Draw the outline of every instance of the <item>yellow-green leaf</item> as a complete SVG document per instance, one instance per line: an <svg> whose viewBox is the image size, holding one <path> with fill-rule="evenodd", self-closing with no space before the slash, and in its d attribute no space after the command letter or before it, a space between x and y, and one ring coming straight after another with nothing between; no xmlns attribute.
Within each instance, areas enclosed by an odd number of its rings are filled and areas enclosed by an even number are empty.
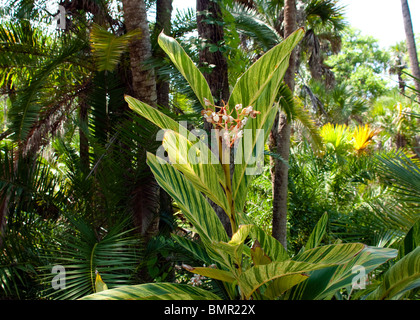
<svg viewBox="0 0 420 320"><path fill-rule="evenodd" d="M308 279L309 277L307 274L303 273L301 274L294 274L286 276L281 277L274 280L269 284L264 292L264 296L265 296L271 299L275 299L276 298L282 294L296 285Z"/></svg>
<svg viewBox="0 0 420 320"><path fill-rule="evenodd" d="M99 273L100 272L96 272L95 289L96 292L100 292L103 291L108 290L108 288L106 284L102 279Z"/></svg>
<svg viewBox="0 0 420 320"><path fill-rule="evenodd" d="M184 264L183 268L190 272L196 274L213 279L227 282L232 283L236 281L235 277L234 276L231 272L224 270L214 268L206 267L193 267L185 265Z"/></svg>
<svg viewBox="0 0 420 320"><path fill-rule="evenodd" d="M147 284L123 286L89 295L82 298L81 300L220 300L220 297L210 292L210 291L184 284L164 283L145 283Z"/></svg>
<svg viewBox="0 0 420 320"><path fill-rule="evenodd" d="M164 135L163 146L167 152L170 161L173 167L182 172L187 179L200 191L202 192L222 208L229 214L229 208L223 186L225 185L223 169L219 162L212 163L212 156L213 154L206 144L199 140L193 143L183 136L171 130L167 130ZM192 157L197 157L196 161L192 161Z"/></svg>
<svg viewBox="0 0 420 320"><path fill-rule="evenodd" d="M259 243L257 239L254 243L253 247L251 249L251 257L253 261L254 265L263 265L268 264L272 261L269 256L266 255L262 249L260 244Z"/></svg>
<svg viewBox="0 0 420 320"><path fill-rule="evenodd" d="M188 82L191 88L194 92L204 109L205 108L213 108L210 106L206 106L205 98L209 100L210 104L214 105L214 101L208 84L203 75L195 65L191 58L187 55L185 51L175 39L166 35L162 32L159 36L158 40L159 46L163 49L179 71Z"/></svg>

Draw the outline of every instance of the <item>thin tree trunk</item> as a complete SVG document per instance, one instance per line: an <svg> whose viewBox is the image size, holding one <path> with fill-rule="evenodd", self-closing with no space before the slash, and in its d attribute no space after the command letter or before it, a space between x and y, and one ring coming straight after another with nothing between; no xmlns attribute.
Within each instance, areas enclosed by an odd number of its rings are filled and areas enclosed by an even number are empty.
<svg viewBox="0 0 420 320"><path fill-rule="evenodd" d="M79 131L80 153L80 164L82 172L87 175L89 172L90 167L89 154L89 142L86 133L88 129L88 106L83 96L83 100L80 104L79 109Z"/></svg>
<svg viewBox="0 0 420 320"><path fill-rule="evenodd" d="M199 38L203 40L199 53L200 66L206 67L208 71L204 72L204 76L208 83L216 104L220 106L223 101L227 102L229 98L228 67L226 59L220 50L215 51L210 49L211 46L220 46L224 39L224 32L221 23L223 19L219 0L197 0L196 4L197 16L197 26ZM223 209L209 199L209 201L222 223L228 235L232 236L230 221ZM205 121L205 129L210 130L212 125ZM213 22L208 24L207 19ZM231 169L233 171L233 164Z"/></svg>
<svg viewBox="0 0 420 320"><path fill-rule="evenodd" d="M146 6L144 0L122 0L123 6L125 24L127 31L137 30L141 30L141 36L133 40L130 44L130 65L132 76L132 90L134 97L155 107L157 99L155 74L153 68L148 68L145 63L152 55L152 51L149 28L147 17Z"/></svg>
<svg viewBox="0 0 420 320"><path fill-rule="evenodd" d="M220 47L224 39L224 33L222 23L223 19L219 1L215 0L197 0L196 8L197 12L197 26L199 37L204 41L201 45L202 47L199 54L200 65L211 69L207 72L203 73L209 85L216 103L220 104L223 99L227 103L229 96L229 91L228 74L227 61L220 50L215 51L209 49L211 48ZM206 20L209 20L213 22L209 24Z"/></svg>
<svg viewBox="0 0 420 320"><path fill-rule="evenodd" d="M6 193L7 190L3 190L0 195L0 249L2 248L3 242L4 230L6 222L6 219L9 207L10 193Z"/></svg>
<svg viewBox="0 0 420 320"><path fill-rule="evenodd" d="M172 5L172 0L157 0L156 5L156 23L154 29L154 38L157 39L159 34L163 31L166 35L170 35L171 31L171 27ZM156 81L157 91L157 104L165 107L169 107L169 91L170 93L169 81L161 77L157 77ZM155 45L153 56L159 58L164 58L165 54L158 44Z"/></svg>
<svg viewBox="0 0 420 320"><path fill-rule="evenodd" d="M125 26L128 32L136 29L141 31L141 36L133 40L130 44L130 57L131 83L132 87L130 91L134 97L152 106L156 106L157 100L156 83L154 69L146 66L146 61L152 57L152 50L145 0L122 0L123 6ZM146 241L158 233L159 221L159 203L160 189L151 172L148 168L147 171L142 173L142 178L135 181L135 189L132 196L132 206L134 222ZM145 155L145 150L139 145L139 166L144 165Z"/></svg>
<svg viewBox="0 0 420 320"><path fill-rule="evenodd" d="M406 36L407 48L410 60L410 64L412 75L418 79L420 79L420 70L415 40L413 30L411 16L409 6L407 0L401 0L402 10L403 15L404 25ZM415 81L415 87L418 92L418 96L420 100L420 81Z"/></svg>
<svg viewBox="0 0 420 320"><path fill-rule="evenodd" d="M173 7L172 6L172 0L157 0L156 5L156 23L154 29L154 39L156 39L153 50L153 56L162 60L166 57L166 54L158 44L157 41L159 35L162 31L167 35L171 35L171 20ZM156 69L156 79L157 101L157 105L164 107L169 109L169 103L170 85L168 80L163 77L158 77L158 69ZM160 213L167 216L169 221L173 221L172 200L168 193L164 189L160 188ZM171 232L171 224L169 227L163 229ZM162 233L162 227L160 229Z"/></svg>
<svg viewBox="0 0 420 320"><path fill-rule="evenodd" d="M272 236L281 242L286 249L287 247L287 209L288 187L288 166L283 162L275 158L272 171L273 201ZM271 134L271 139L270 143L273 148L274 145L274 152L278 153L286 162L289 160L289 154L291 130L291 126L287 117L284 113L280 113L276 118ZM286 38L295 31L297 27L296 22L296 4L295 0L285 0L284 13L284 37ZM289 67L285 75L284 80L291 90L294 91L295 82L294 80L295 74L296 54L294 49L289 60Z"/></svg>

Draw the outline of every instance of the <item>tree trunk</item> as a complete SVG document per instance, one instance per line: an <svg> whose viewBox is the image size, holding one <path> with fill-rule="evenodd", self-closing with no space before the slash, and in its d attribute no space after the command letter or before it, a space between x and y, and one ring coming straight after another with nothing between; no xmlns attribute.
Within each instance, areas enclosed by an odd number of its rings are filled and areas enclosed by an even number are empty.
<svg viewBox="0 0 420 320"><path fill-rule="evenodd" d="M203 73L209 85L216 103L220 104L223 99L227 103L229 96L229 91L228 74L227 61L220 50L216 50L217 46L219 48L223 47L224 35L223 27L221 23L223 19L219 1L215 0L197 0L196 8L197 12L197 26L199 38L202 39L201 47L199 54L200 65L209 69Z"/></svg>
<svg viewBox="0 0 420 320"><path fill-rule="evenodd" d="M280 241L287 250L287 208L288 186L288 166L278 159L274 159L272 174L273 196L273 206L272 233L273 237ZM274 152L278 153L286 162L289 160L289 155L291 128L289 121L284 113L280 113L276 118L270 137L271 139L270 144ZM284 13L284 37L286 38L295 31L297 27L296 22L296 4L295 0L285 0ZM291 90L294 91L295 81L294 82L296 59L296 53L293 49L290 59L288 68L285 75L284 80Z"/></svg>
<svg viewBox="0 0 420 320"><path fill-rule="evenodd" d="M125 26L128 32L136 29L141 31L141 36L133 40L130 44L130 53L131 87L130 93L136 98L152 106L156 106L157 100L156 83L154 69L146 67L145 62L152 57L152 50L146 7L144 0L122 0L123 6ZM142 173L140 178L135 182L135 189L132 196L133 221L146 241L158 233L159 221L159 187L152 174L147 167L147 171ZM145 150L139 145L139 166L143 166L145 159Z"/></svg>
<svg viewBox="0 0 420 320"><path fill-rule="evenodd" d="M89 154L89 142L86 133L88 130L88 106L86 102L84 97L82 97L83 101L81 101L79 108L79 132L80 154L80 162L81 170L85 175L89 174L90 165Z"/></svg>
<svg viewBox="0 0 420 320"><path fill-rule="evenodd" d="M134 97L155 107L157 99L155 74L153 68L147 68L144 63L151 58L152 54L149 27L147 17L146 6L144 0L122 0L123 6L125 26L128 32L136 29L141 31L141 36L135 39L131 42L129 47L130 53L130 65L132 76L132 90Z"/></svg>
<svg viewBox="0 0 420 320"><path fill-rule="evenodd" d="M154 57L163 59L166 55L157 43L157 39L162 30L166 35L170 35L171 31L171 27L172 5L172 0L157 0L156 5L156 23L154 29L154 37L156 41L155 47L153 51L153 55ZM157 104L160 106L169 107L169 91L170 93L169 81L161 77L156 76L157 100Z"/></svg>
<svg viewBox="0 0 420 320"><path fill-rule="evenodd" d="M420 71L415 40L413 32L412 22L408 2L407 0L401 0L404 25L406 36L407 48L409 56L412 75L418 79L420 79ZM415 81L415 87L418 92L417 94L420 101L420 81Z"/></svg>
<svg viewBox="0 0 420 320"><path fill-rule="evenodd" d="M156 23L153 32L154 33L153 37L154 41L153 56L162 61L166 56L166 54L158 44L157 41L159 35L162 31L167 35L171 35L171 20L173 7L172 6L172 0L157 0L156 5ZM169 109L169 101L170 87L169 80L164 77L158 75L159 68L157 68L156 73L157 106L158 105ZM160 214L169 217L165 221L173 221L172 200L168 193L164 189L160 188ZM161 225L160 228L161 232L165 230L171 232L173 226L168 222L167 226Z"/></svg>
<svg viewBox="0 0 420 320"><path fill-rule="evenodd" d="M204 76L208 83L216 104L220 106L223 101L227 102L229 98L228 67L226 59L220 50L213 50L218 47L222 47L224 39L224 33L222 24L223 20L222 14L220 6L220 1L216 0L197 0L196 6L197 14L197 26L199 38L202 40L199 56L200 66L208 69L203 72ZM209 199L209 201L222 223L228 235L232 235L229 218L222 208L221 208ZM205 121L205 129L210 131L211 125ZM233 171L233 164L231 168Z"/></svg>

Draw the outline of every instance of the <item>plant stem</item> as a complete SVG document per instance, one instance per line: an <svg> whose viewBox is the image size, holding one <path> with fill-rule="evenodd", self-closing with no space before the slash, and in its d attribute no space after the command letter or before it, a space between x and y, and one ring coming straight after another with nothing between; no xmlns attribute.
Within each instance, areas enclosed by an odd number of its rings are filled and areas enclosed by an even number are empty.
<svg viewBox="0 0 420 320"><path fill-rule="evenodd" d="M225 183L226 187L225 189L226 195L228 202L229 207L226 213L228 215L231 225L232 235L236 233L237 229L237 225L235 211L234 201L232 195L232 186L230 170L230 148L223 146L223 141L221 137L217 131L218 138L217 140L219 144L219 159L225 174ZM228 161L225 160L228 159Z"/></svg>

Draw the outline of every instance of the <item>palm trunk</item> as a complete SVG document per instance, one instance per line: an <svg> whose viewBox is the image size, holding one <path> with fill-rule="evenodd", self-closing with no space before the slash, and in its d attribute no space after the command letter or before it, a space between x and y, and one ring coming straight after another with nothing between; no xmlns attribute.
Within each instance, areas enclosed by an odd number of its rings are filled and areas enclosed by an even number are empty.
<svg viewBox="0 0 420 320"><path fill-rule="evenodd" d="M156 0L156 23L153 32L154 33L153 37L154 41L153 56L162 60L166 57L165 52L160 47L157 42L158 36L162 31L167 35L171 35L171 19L173 7L172 6L172 0ZM170 85L168 80L163 77L159 77L158 71L157 67L156 72L157 105L164 107L169 109L169 103ZM168 193L160 187L160 213L167 216L170 221L173 221L172 200ZM168 223L169 228L160 228L161 230L171 231L171 227Z"/></svg>
<svg viewBox="0 0 420 320"><path fill-rule="evenodd" d="M210 45L219 46L224 38L223 26L219 23L223 21L222 14L219 1L215 0L197 0L196 6L197 14L197 24L198 34L203 43L199 55L200 66L208 68L208 72L204 72L204 76L208 83L216 104L220 105L223 101L227 102L229 98L228 67L226 59L219 50L216 51L210 50ZM224 210L214 203L209 198L209 201L222 223L228 235L232 236L232 228L228 217ZM205 129L209 130L211 125L205 121ZM209 23L204 20L211 20L215 23ZM231 167L233 171L233 164Z"/></svg>
<svg viewBox="0 0 420 320"><path fill-rule="evenodd" d="M132 41L129 48L130 50L130 64L132 80L132 88L133 94L136 98L153 106L155 105L157 100L155 75L153 69L145 67L145 62L152 57L152 51L149 28L147 17L146 5L144 0L122 0L123 6L125 26L128 32L136 29L141 31L141 36Z"/></svg>
<svg viewBox="0 0 420 320"><path fill-rule="evenodd" d="M80 162L81 170L86 176L89 172L90 167L89 152L89 142L86 133L88 129L88 106L83 96L83 100L80 104L79 109L79 132L80 154Z"/></svg>
<svg viewBox="0 0 420 320"><path fill-rule="evenodd" d="M229 96L229 91L228 74L227 61L220 50L215 51L210 49L210 46L220 46L220 44L224 39L223 25L220 25L223 19L219 1L215 0L197 0L197 4L196 8L197 12L197 26L199 37L203 39L202 48L199 53L199 58L201 66L207 67L212 70L203 73L209 85L216 103L220 104L223 99L227 103ZM214 23L209 23L204 20L209 20Z"/></svg>
<svg viewBox="0 0 420 320"><path fill-rule="evenodd" d="M152 50L145 0L122 0L123 6L125 25L128 32L134 30L141 30L141 36L133 40L130 44L130 54L131 88L130 93L136 98L152 106L156 106L157 100L156 83L154 69L146 67L146 61L152 57ZM159 187L152 174L148 168L146 172L141 173L142 178L137 179L132 196L132 201L133 220L139 231L146 241L157 234L159 225ZM139 166L143 166L145 159L145 151L140 145L138 157Z"/></svg>
<svg viewBox="0 0 420 320"><path fill-rule="evenodd" d="M411 16L409 6L407 0L401 0L404 25L406 36L407 48L409 56L412 75L418 79L420 79L420 71L415 40L414 36L413 31ZM418 96L420 100L420 81L414 80L415 87L418 92Z"/></svg>
<svg viewBox="0 0 420 320"><path fill-rule="evenodd" d="M288 165L275 158L272 171L273 200L272 236L281 242L285 249L287 247L287 209L288 187ZM271 139L270 144L274 152L278 153L286 162L289 160L289 154L291 130L291 126L285 114L280 113L276 118L271 134ZM284 37L286 38L296 30L296 4L295 0L285 0L284 13ZM294 82L296 59L296 54L294 49L290 58L289 67L286 72L284 80L291 90L294 91L295 81Z"/></svg>
<svg viewBox="0 0 420 320"><path fill-rule="evenodd" d="M172 7L172 0L156 0L156 23L154 29L154 38L157 39L159 34L163 31L166 35L170 35L171 31L171 17L173 8ZM170 93L169 81L163 78L159 78L158 75L156 80L157 92L157 104L161 106L169 107L169 91ZM162 60L166 56L163 50L156 43L153 52L154 57L161 58Z"/></svg>

